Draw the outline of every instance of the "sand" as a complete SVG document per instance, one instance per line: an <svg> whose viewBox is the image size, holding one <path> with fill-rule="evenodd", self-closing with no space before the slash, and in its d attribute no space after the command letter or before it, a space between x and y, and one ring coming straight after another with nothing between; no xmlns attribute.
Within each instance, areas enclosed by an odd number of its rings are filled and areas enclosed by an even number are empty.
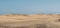
<svg viewBox="0 0 60 28"><path fill-rule="evenodd" d="M7 14L5 15L1 15L0 18L0 25L5 26L15 27L26 26L31 26L37 24L45 24L49 26L51 25L52 26L53 25L60 26L60 22L57 20L60 19L60 15L58 14L36 14L24 15L20 15L16 14L16 15L11 14ZM59 26L58 28L60 28Z"/></svg>

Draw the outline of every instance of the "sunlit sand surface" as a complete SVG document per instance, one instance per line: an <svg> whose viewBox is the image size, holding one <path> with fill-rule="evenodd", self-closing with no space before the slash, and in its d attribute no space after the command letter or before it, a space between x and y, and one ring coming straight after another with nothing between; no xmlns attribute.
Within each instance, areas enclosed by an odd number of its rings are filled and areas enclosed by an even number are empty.
<svg viewBox="0 0 60 28"><path fill-rule="evenodd" d="M26 15L14 14L7 14L5 15L1 15L0 18L0 23L1 27L0 25L1 28L6 28L4 27L9 28L60 28L60 23L59 18L60 20L60 15L58 14L34 14Z"/></svg>

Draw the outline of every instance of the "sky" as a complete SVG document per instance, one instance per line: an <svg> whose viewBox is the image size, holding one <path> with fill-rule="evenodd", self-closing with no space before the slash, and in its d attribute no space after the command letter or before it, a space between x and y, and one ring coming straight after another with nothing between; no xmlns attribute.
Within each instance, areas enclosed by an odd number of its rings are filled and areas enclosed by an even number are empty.
<svg viewBox="0 0 60 28"><path fill-rule="evenodd" d="M36 14L43 13L47 14L52 13L57 14L55 13L60 13L60 0L0 0L0 14L4 14L13 13L26 14Z"/></svg>

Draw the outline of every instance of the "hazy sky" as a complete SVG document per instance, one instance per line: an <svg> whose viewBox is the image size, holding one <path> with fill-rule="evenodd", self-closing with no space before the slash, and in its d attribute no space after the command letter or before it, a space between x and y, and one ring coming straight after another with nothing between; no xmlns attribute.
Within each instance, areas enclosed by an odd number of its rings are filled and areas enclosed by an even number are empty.
<svg viewBox="0 0 60 28"><path fill-rule="evenodd" d="M60 13L60 0L0 0L0 14L13 13L18 13L25 14L29 14L42 13Z"/></svg>

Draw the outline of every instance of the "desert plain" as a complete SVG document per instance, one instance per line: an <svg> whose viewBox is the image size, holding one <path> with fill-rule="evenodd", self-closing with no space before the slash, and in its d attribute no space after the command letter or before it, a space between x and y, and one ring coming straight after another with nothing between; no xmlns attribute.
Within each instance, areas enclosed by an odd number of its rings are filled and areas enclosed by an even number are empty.
<svg viewBox="0 0 60 28"><path fill-rule="evenodd" d="M0 28L60 28L60 14L28 14L30 15L22 14L3 14L5 15L0 15Z"/></svg>

